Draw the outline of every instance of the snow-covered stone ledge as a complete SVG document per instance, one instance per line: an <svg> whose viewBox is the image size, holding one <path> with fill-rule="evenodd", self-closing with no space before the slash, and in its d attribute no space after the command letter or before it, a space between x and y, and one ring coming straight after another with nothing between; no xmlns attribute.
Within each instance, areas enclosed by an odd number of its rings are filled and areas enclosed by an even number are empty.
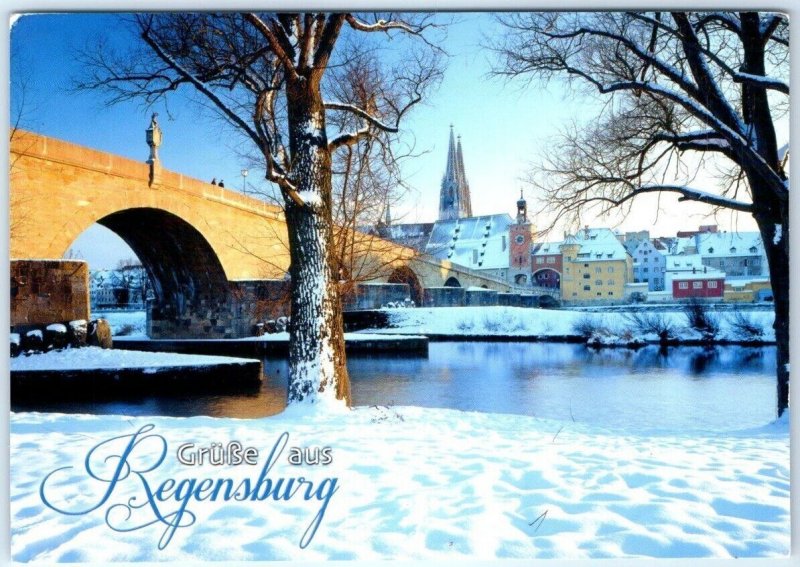
<svg viewBox="0 0 800 567"><path fill-rule="evenodd" d="M163 392L182 392L188 395L209 391L228 391L248 386L257 387L262 379L262 365L259 360L221 356L213 356L103 349L98 347L86 347L77 349L67 349L35 354L25 354L10 360L11 400L54 398L94 398L128 393L145 392L149 394Z"/></svg>

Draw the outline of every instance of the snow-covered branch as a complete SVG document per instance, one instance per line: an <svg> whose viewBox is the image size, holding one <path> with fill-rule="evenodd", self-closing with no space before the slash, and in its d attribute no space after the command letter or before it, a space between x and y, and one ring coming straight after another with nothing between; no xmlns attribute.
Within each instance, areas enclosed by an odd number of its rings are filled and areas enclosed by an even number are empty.
<svg viewBox="0 0 800 567"><path fill-rule="evenodd" d="M255 13L245 13L244 18L256 28L267 41L272 51L280 61L288 75L298 78L297 70L292 59L287 52L279 39L270 27L264 22Z"/></svg>
<svg viewBox="0 0 800 567"><path fill-rule="evenodd" d="M774 78L763 76L740 72L736 72L732 74L733 80L738 83L750 83L788 95L790 94L790 86L785 82Z"/></svg>
<svg viewBox="0 0 800 567"><path fill-rule="evenodd" d="M398 125L392 126L386 124L365 110L353 104L337 102L326 102L324 105L326 109L333 110L337 110L350 112L362 118L380 130L391 133L397 133L399 130Z"/></svg>

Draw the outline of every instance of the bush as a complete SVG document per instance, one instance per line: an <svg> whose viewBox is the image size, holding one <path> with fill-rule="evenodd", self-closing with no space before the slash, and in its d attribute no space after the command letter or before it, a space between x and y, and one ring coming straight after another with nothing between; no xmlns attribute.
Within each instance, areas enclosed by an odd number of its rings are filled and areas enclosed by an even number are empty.
<svg viewBox="0 0 800 567"><path fill-rule="evenodd" d="M749 341L762 339L764 332L763 328L755 322L751 314L742 312L737 310L733 312L729 323L735 336L740 340Z"/></svg>
<svg viewBox="0 0 800 567"><path fill-rule="evenodd" d="M685 304L683 308L684 314L687 319L688 326L693 329L704 335L705 339L712 339L719 334L720 326L719 319L716 315L711 313L708 306L696 300L692 300Z"/></svg>
<svg viewBox="0 0 800 567"><path fill-rule="evenodd" d="M583 314L573 322L572 328L575 333L586 339L587 339L598 333L601 329L595 317L589 314Z"/></svg>
<svg viewBox="0 0 800 567"><path fill-rule="evenodd" d="M656 313L637 312L625 314L625 318L632 326L636 330L643 334L654 334L665 340L675 335L675 326L664 313Z"/></svg>

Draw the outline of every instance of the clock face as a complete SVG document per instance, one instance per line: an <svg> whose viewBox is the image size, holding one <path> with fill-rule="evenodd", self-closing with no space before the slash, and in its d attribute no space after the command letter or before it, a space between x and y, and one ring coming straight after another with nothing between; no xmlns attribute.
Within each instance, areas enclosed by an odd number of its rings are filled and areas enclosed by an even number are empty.
<svg viewBox="0 0 800 567"><path fill-rule="evenodd" d="M523 244L524 240L524 236L520 234L518 234L515 238L515 242L518 244Z"/></svg>

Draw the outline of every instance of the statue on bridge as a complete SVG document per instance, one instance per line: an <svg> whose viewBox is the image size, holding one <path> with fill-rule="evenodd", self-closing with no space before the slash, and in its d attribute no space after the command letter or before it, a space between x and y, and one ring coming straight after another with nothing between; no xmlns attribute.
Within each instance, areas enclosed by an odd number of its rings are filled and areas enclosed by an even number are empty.
<svg viewBox="0 0 800 567"><path fill-rule="evenodd" d="M153 113L151 119L150 127L146 131L146 141L150 149L150 155L147 161L147 163L152 165L159 161L157 151L162 142L162 132L158 124L157 119L158 113Z"/></svg>

